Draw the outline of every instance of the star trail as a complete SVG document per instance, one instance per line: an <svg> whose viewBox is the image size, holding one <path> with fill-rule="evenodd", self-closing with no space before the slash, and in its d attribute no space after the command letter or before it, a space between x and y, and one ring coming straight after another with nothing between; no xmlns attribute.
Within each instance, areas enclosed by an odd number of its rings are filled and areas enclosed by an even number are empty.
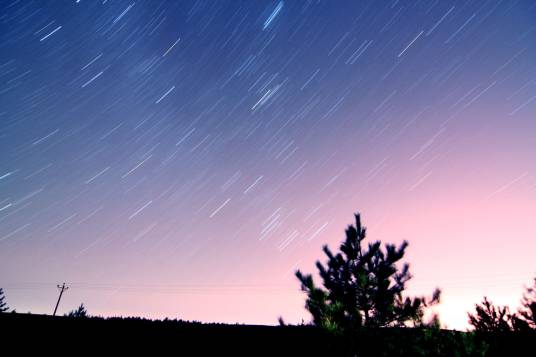
<svg viewBox="0 0 536 357"><path fill-rule="evenodd" d="M467 311L485 294L497 302L517 306L519 291L535 274L533 251L536 247L536 4L531 1L101 1L8 1L0 4L0 283L19 312L49 313L54 303L57 284L64 281L71 285L62 302L67 310L84 302L90 313L275 324L279 315L294 323L307 318L299 285L292 273L297 267L311 272L324 244L337 247L357 211L361 212L370 239L396 243L409 239L408 258L415 276L408 287L419 294L439 285L443 290L442 321L450 327L465 328Z"/></svg>

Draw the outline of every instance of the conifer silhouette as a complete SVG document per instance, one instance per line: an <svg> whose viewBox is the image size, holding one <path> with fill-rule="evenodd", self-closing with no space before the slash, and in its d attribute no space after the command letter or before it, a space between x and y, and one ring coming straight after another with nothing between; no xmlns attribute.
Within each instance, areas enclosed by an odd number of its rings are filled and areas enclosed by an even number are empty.
<svg viewBox="0 0 536 357"><path fill-rule="evenodd" d="M83 302L77 309L73 310L66 314L64 315L68 317L80 318L84 318L88 317L87 311L83 304Z"/></svg>
<svg viewBox="0 0 536 357"><path fill-rule="evenodd" d="M519 318L526 324L526 326L532 329L536 329L536 277L531 287L526 288L525 292L521 301L521 307L518 311Z"/></svg>
<svg viewBox="0 0 536 357"><path fill-rule="evenodd" d="M305 275L299 270L295 273L300 282L302 290L307 293L306 307L313 316L313 324L339 334L355 331L363 327L377 327L404 326L408 323L422 326L425 307L438 303L440 296L440 290L436 289L431 298L419 297L404 297L402 293L411 277L408 264L403 264L400 270L396 265L403 257L408 244L406 240L398 247L392 244L386 244L383 248L380 241L369 243L367 248L361 247L366 235L366 230L361 224L360 214L355 214L356 225L346 228L346 239L340 246L340 253L335 254L326 246L322 249L328 258L327 267L317 260L316 264L324 287L318 287L310 274ZM433 323L437 323L436 317Z"/></svg>
<svg viewBox="0 0 536 357"><path fill-rule="evenodd" d="M2 288L0 288L0 312L5 312L9 310L9 306L8 308L6 301L5 303L5 296Z"/></svg>
<svg viewBox="0 0 536 357"><path fill-rule="evenodd" d="M495 305L485 297L481 305L477 304L475 306L476 314L468 313L469 323L474 327L475 331L482 332L489 332L500 333L513 330L517 320L515 314L510 314L508 307L500 307Z"/></svg>

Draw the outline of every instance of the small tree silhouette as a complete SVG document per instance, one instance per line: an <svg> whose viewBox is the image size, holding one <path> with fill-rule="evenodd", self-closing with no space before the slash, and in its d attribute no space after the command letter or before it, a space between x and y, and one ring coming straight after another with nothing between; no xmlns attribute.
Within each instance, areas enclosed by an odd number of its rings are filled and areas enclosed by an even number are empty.
<svg viewBox="0 0 536 357"><path fill-rule="evenodd" d="M341 253L333 254L326 245L323 249L328 258L327 267L318 261L316 263L324 288L316 286L310 274L305 275L299 270L295 273L301 284L302 290L307 293L306 307L312 315L314 324L338 334L350 333L364 327L405 326L409 321L416 325L423 325L424 308L439 302L440 290L436 288L431 299L420 297L403 297L402 293L411 277L408 264L404 264L400 271L396 265L403 257L408 244L405 240L400 247L388 243L383 250L380 242L369 243L368 249L363 249L361 245L366 235L366 229L361 225L360 214L355 215L356 225L346 228L346 239L340 246ZM438 322L436 316L433 324Z"/></svg>
<svg viewBox="0 0 536 357"><path fill-rule="evenodd" d="M485 296L481 305L475 304L476 314L474 315L468 312L469 322L474 328L476 332L501 332L512 331L519 322L515 314L510 314L508 307L496 307Z"/></svg>
<svg viewBox="0 0 536 357"><path fill-rule="evenodd" d="M5 296L2 288L0 288L0 313L3 312L5 312L9 310L9 306L8 308L6 301L5 303Z"/></svg>
<svg viewBox="0 0 536 357"><path fill-rule="evenodd" d="M68 317L80 318L84 318L88 317L87 311L83 304L83 302L77 309L73 310L66 314L64 315Z"/></svg>
<svg viewBox="0 0 536 357"><path fill-rule="evenodd" d="M536 278L535 278L532 286L526 288L525 292L521 301L521 307L518 311L519 318L527 327L532 329L536 329Z"/></svg>

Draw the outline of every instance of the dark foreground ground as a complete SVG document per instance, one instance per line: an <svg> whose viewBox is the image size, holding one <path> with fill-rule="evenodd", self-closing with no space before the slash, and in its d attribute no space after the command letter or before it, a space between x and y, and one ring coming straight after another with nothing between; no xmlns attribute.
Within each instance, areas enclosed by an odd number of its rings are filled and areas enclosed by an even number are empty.
<svg viewBox="0 0 536 357"><path fill-rule="evenodd" d="M356 356L382 356L535 356L536 336L531 334L477 335L457 331L413 329L384 329L363 331L351 340L333 336L311 326L269 326L209 324L171 320L156 321L134 318L74 318L12 313L2 313L0 317L0 355L5 356L27 355L29 351L42 355L107 355L112 354L125 355L135 352L148 355L202 356Z"/></svg>

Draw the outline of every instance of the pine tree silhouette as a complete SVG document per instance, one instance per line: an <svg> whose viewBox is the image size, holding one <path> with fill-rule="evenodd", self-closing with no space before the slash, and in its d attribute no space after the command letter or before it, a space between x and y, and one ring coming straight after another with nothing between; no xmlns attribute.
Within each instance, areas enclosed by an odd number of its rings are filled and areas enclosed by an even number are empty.
<svg viewBox="0 0 536 357"><path fill-rule="evenodd" d="M519 318L525 323L527 327L532 329L536 329L536 277L533 282L533 286L526 288L525 292L521 301L521 307L518 311Z"/></svg>
<svg viewBox="0 0 536 357"><path fill-rule="evenodd" d="M338 334L355 331L363 327L375 327L404 326L409 322L415 325L424 325L423 318L425 307L438 303L441 291L437 288L430 299L422 297L404 297L402 293L411 277L408 264L404 264L399 271L397 264L403 257L408 244L405 240L399 247L387 243L383 249L380 242L369 243L366 249L361 248L366 235L366 229L361 225L360 214L355 214L356 225L346 228L346 239L340 246L341 253L333 254L328 247L324 246L323 250L328 258L327 267L318 261L316 265L323 282L323 288L316 286L310 274L305 275L299 270L295 273L301 284L302 290L307 293L306 307L312 315L314 324ZM437 325L437 316L434 321Z"/></svg>
<svg viewBox="0 0 536 357"><path fill-rule="evenodd" d="M2 288L0 288L0 312L5 312L9 310L9 306L8 308L6 301L5 303L5 296Z"/></svg>
<svg viewBox="0 0 536 357"><path fill-rule="evenodd" d="M84 318L88 317L87 311L83 304L83 302L77 309L73 310L66 314L64 315L68 317L80 318Z"/></svg>
<svg viewBox="0 0 536 357"><path fill-rule="evenodd" d="M508 307L500 307L494 306L492 302L487 299L485 296L481 305L475 304L476 314L468 313L469 323L474 327L475 331L482 332L489 332L500 333L514 330L514 324L518 326L518 321L515 314L510 314Z"/></svg>

